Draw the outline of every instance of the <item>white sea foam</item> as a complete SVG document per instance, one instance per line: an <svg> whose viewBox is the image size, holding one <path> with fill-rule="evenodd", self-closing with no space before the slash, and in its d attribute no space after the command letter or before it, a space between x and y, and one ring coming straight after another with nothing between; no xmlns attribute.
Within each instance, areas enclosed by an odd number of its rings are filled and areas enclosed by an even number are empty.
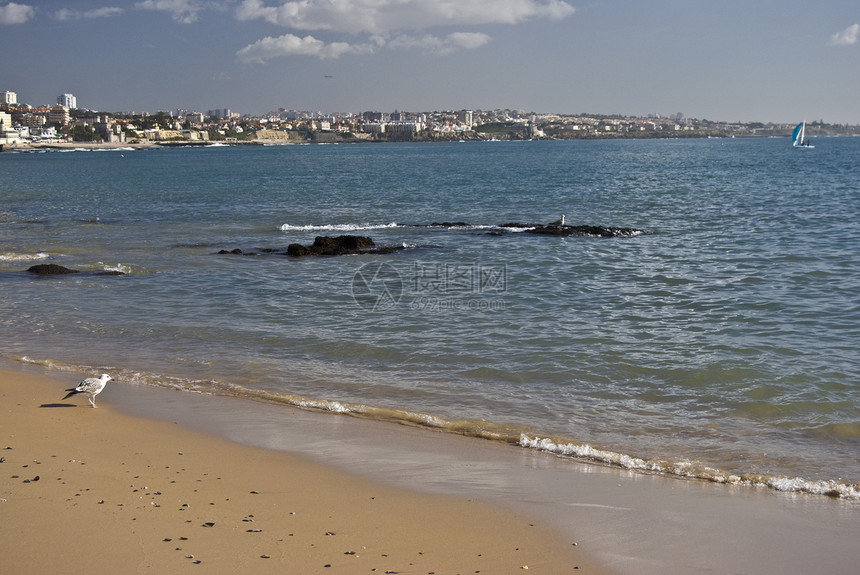
<svg viewBox="0 0 860 575"><path fill-rule="evenodd" d="M304 399L294 403L299 407L324 411L328 411L334 413L351 413L353 410L341 403L336 401L318 400Z"/></svg>
<svg viewBox="0 0 860 575"><path fill-rule="evenodd" d="M689 461L674 462L636 458L620 453L596 449L586 444L577 444L571 443L559 444L547 438L529 437L522 433L519 443L520 446L564 456L578 458L611 465L631 470L650 472L740 486L765 487L784 492L805 493L856 500L860 498L860 484L841 483L833 480L808 480L798 477L793 478L752 474L739 475L727 473L708 467L699 467Z"/></svg>
<svg viewBox="0 0 860 575"><path fill-rule="evenodd" d="M49 254L42 252L28 254L24 253L6 252L8 253L0 254L0 261L25 261L40 260L48 258Z"/></svg>
<svg viewBox="0 0 860 575"><path fill-rule="evenodd" d="M120 272L124 274L128 274L132 272L132 267L127 264L118 263L113 265L109 264L106 264L102 262L98 262L98 266L99 265L103 267L104 271L116 272Z"/></svg>
<svg viewBox="0 0 860 575"><path fill-rule="evenodd" d="M311 224L305 225L298 225L284 224L280 226L280 231L341 231L345 232L365 230L382 229L396 228L398 225L395 221L387 224L362 223L358 224L329 224L315 225Z"/></svg>

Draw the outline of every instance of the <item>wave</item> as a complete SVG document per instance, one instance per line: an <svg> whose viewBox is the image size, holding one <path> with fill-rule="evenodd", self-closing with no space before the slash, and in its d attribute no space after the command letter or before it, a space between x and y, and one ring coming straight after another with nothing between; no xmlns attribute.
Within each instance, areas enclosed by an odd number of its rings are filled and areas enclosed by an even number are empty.
<svg viewBox="0 0 860 575"><path fill-rule="evenodd" d="M103 146L99 145L91 146L72 146L61 144L39 144L34 147L24 148L13 148L8 151L15 153L61 153L84 152L129 152L138 150L141 148L129 146Z"/></svg>
<svg viewBox="0 0 860 575"><path fill-rule="evenodd" d="M729 485L772 488L777 491L815 494L846 499L860 499L860 483L853 484L831 480L809 480L799 477L771 476L753 473L741 474L731 474L690 461L673 461L654 459L647 460L609 451L594 448L587 444L559 443L547 438L530 437L523 433L519 442L520 446L580 460L596 462L634 471L648 472L677 477L702 480Z"/></svg>
<svg viewBox="0 0 860 575"><path fill-rule="evenodd" d="M135 385L146 385L182 391L237 398L287 406L316 412L346 415L383 422L394 423L494 441L549 453L583 463L596 463L630 471L686 479L700 480L720 484L757 488L768 488L776 491L825 496L849 500L860 500L860 484L834 480L810 480L799 477L772 476L754 473L729 473L688 460L644 459L571 441L539 437L533 432L519 426L483 420L452 420L426 413L333 400L314 398L249 388L227 382L186 378L109 366L76 365L49 359L36 359L26 356L12 356L16 361L58 371L86 374L106 372L111 374L115 381Z"/></svg>
<svg viewBox="0 0 860 575"><path fill-rule="evenodd" d="M12 262L41 260L50 257L49 254L43 252L33 253L22 253L8 252L6 253L0 253L0 261L8 261Z"/></svg>
<svg viewBox="0 0 860 575"><path fill-rule="evenodd" d="M480 231L493 230L510 232L514 233L527 231L535 228L524 226L515 226L488 224L471 224L463 222L448 222L424 224L401 224L392 222L387 224L377 223L335 224L313 224L301 225L283 224L278 228L282 231L328 231L351 232L369 230L403 228L437 228L451 230L471 230Z"/></svg>
<svg viewBox="0 0 860 575"><path fill-rule="evenodd" d="M386 224L367 223L349 224L314 224L302 225L282 224L279 229L283 231L311 231L316 232L325 231L352 232L370 230L401 228L418 228L473 232L485 232L496 235L507 233L522 233L527 232L565 237L570 235L599 238L608 237L633 237L645 234L643 230L631 228L623 228L599 226L567 226L563 228L549 227L539 224L506 223L500 224L472 224L464 222L449 222L445 221L426 224L400 224L393 222Z"/></svg>
<svg viewBox="0 0 860 575"><path fill-rule="evenodd" d="M132 265L119 263L115 264L106 264L103 262L98 262L97 266L98 265L102 267L103 271L112 272L120 272L124 274L129 274L133 272Z"/></svg>
<svg viewBox="0 0 860 575"><path fill-rule="evenodd" d="M315 225L311 224L305 225L298 225L284 224L279 227L280 231L341 231L345 232L378 229L387 229L400 227L395 221L387 224L362 223L358 224L327 224Z"/></svg>

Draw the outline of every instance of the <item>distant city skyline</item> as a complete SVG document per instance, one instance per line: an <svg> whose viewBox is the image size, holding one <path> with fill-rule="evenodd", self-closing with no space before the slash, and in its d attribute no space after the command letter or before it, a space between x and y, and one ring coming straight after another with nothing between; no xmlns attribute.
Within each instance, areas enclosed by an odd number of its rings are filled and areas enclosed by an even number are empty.
<svg viewBox="0 0 860 575"><path fill-rule="evenodd" d="M800 120L860 124L860 10L855 1L829 0L814 4L796 1L697 3L657 0L648 3L557 0L354 0L350 2L258 0L146 0L110 5L110 0L68 2L0 2L0 49L7 57L0 61L0 89L15 92L20 103L52 106L61 94L74 94L80 107L108 112L229 109L242 114L258 115L281 108L329 112L513 109L558 114L682 115L718 121L792 123Z"/></svg>

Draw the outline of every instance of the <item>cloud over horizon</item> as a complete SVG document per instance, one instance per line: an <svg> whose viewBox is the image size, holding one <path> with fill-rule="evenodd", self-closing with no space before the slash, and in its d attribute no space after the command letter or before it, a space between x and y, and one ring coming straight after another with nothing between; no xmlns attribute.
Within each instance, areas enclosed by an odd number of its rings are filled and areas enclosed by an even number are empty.
<svg viewBox="0 0 860 575"><path fill-rule="evenodd" d="M387 34L401 30L420 30L440 26L467 26L489 24L517 24L532 18L544 18L552 20L560 20L574 13L574 7L561 0L315 0L287 1L278 6L266 6L262 0L244 0L235 12L238 20L263 19L275 25L298 30L324 30L352 34L366 33L373 35Z"/></svg>
<svg viewBox="0 0 860 575"><path fill-rule="evenodd" d="M832 46L843 45L852 45L856 43L860 37L860 24L856 23L842 31L832 35L828 44Z"/></svg>
<svg viewBox="0 0 860 575"><path fill-rule="evenodd" d="M288 55L316 56L322 59L331 58L337 58L344 53L372 53L372 47L367 45L352 45L342 42L335 42L327 44L309 35L302 38L292 34L286 34L279 37L266 37L238 51L237 56L241 61L263 63L269 58Z"/></svg>
<svg viewBox="0 0 860 575"><path fill-rule="evenodd" d="M52 14L53 18L60 21L64 21L86 19L91 19L115 16L123 13L124 9L117 7L106 7L85 11L81 11L64 8Z"/></svg>
<svg viewBox="0 0 860 575"><path fill-rule="evenodd" d="M238 21L263 20L274 25L294 30L321 31L348 35L351 39L363 34L368 40L357 44L342 41L326 44L310 35L301 38L293 34L286 34L277 38L266 37L237 51L237 58L247 62L262 62L274 57L294 55L311 55L323 58L334 58L347 53L370 53L381 47L419 49L426 52L444 55L458 50L479 48L490 41L490 35L471 31L457 31L440 37L434 34L414 34L431 28L476 26L494 24L516 25L532 19L561 20L573 14L575 9L563 0L372 0L308 0L283 2L275 6L269 6L262 0L243 0L234 12Z"/></svg>
<svg viewBox="0 0 860 575"><path fill-rule="evenodd" d="M176 22L184 24L189 24L197 21L200 12L209 7L207 3L197 0L143 0L145 1L135 3L135 8L148 10L168 12Z"/></svg>
<svg viewBox="0 0 860 575"><path fill-rule="evenodd" d="M10 1L8 4L0 5L0 25L7 25L22 24L27 22L35 16L35 8L29 5L19 4Z"/></svg>

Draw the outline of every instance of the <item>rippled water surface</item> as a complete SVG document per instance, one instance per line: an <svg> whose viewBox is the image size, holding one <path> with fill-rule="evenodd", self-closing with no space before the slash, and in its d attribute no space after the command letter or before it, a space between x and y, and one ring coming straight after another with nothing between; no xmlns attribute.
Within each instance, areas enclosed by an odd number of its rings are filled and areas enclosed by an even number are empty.
<svg viewBox="0 0 860 575"><path fill-rule="evenodd" d="M211 391L434 426L633 467L856 497L860 470L860 326L860 139L820 139L813 150L792 149L787 139L338 145L0 153L0 346L6 361L31 361L75 371L112 370L118 380ZM370 236L377 245L404 248L389 254L294 258L283 255L288 245L341 234ZM506 223L547 223L564 213L567 224L614 226L644 231L613 237L535 235ZM39 263L55 263L86 272L117 270L124 276L82 274L39 278L22 271Z"/></svg>

